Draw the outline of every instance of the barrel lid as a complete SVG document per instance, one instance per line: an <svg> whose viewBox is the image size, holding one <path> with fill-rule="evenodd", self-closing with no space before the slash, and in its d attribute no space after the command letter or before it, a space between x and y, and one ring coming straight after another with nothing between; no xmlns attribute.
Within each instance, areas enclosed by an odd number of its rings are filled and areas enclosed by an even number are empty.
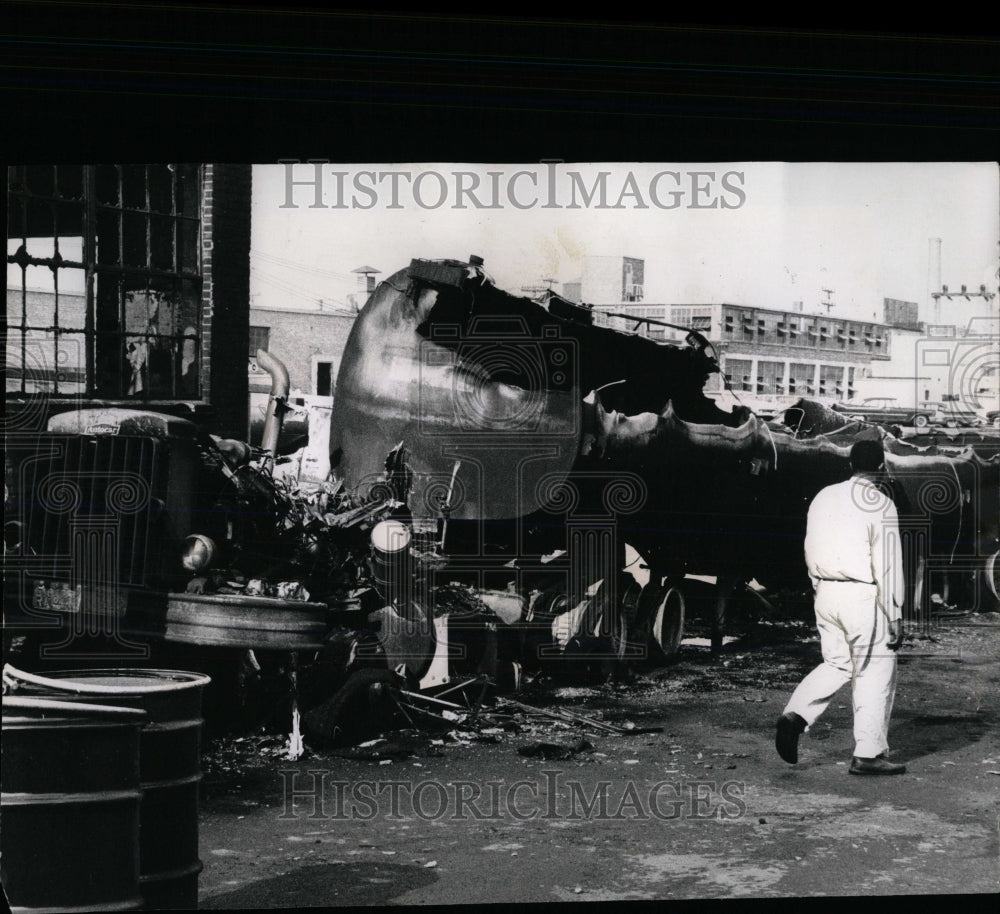
<svg viewBox="0 0 1000 914"><path fill-rule="evenodd" d="M371 542L378 551L390 553L400 551L408 547L411 537L409 526L399 521L385 520L378 523L371 531Z"/></svg>
<svg viewBox="0 0 1000 914"><path fill-rule="evenodd" d="M56 671L43 676L22 671L6 665L3 678L48 690L87 695L141 695L208 686L211 680L207 675L185 671L150 669L93 669Z"/></svg>
<svg viewBox="0 0 1000 914"><path fill-rule="evenodd" d="M21 720L35 720L49 718L91 718L98 717L126 723L143 724L147 717L146 712L140 709L107 705L95 705L77 702L67 702L30 696L15 696L3 695L2 700L3 721L5 725Z"/></svg>

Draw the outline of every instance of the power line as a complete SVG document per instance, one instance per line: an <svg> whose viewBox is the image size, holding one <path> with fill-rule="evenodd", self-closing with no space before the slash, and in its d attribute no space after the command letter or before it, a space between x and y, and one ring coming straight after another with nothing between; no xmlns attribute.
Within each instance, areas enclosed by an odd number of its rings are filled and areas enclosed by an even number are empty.
<svg viewBox="0 0 1000 914"><path fill-rule="evenodd" d="M253 249L251 249L250 256L258 258L276 265L281 265L293 268L297 270L337 278L349 282L357 282L354 274L321 268L314 265L306 264L287 258Z"/></svg>
<svg viewBox="0 0 1000 914"><path fill-rule="evenodd" d="M318 307L323 299L314 292L308 291L255 269L251 268L251 274L256 277L259 281L278 289L294 297L308 301Z"/></svg>

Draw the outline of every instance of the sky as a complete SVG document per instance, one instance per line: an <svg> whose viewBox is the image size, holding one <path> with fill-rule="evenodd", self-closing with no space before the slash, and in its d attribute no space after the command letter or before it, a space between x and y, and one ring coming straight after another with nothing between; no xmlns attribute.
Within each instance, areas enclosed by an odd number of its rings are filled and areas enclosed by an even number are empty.
<svg viewBox="0 0 1000 914"><path fill-rule="evenodd" d="M995 163L557 163L499 164L417 163L254 165L253 174L251 296L254 306L305 308L336 307L361 286L355 267L374 266L383 280L416 258L465 260L479 254L499 287L519 295L523 286L552 284L558 292L562 284L580 277L585 255L644 258L646 303L728 302L785 309L801 300L807 312L832 299L836 317L881 320L883 297L927 303L935 269L929 239L941 238L940 281L955 290L962 284L996 292L1000 230L1000 183Z"/></svg>

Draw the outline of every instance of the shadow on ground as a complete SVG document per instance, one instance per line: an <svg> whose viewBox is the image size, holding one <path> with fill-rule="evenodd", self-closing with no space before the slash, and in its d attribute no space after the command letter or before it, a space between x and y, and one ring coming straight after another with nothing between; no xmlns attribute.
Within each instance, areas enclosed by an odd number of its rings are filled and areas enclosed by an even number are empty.
<svg viewBox="0 0 1000 914"><path fill-rule="evenodd" d="M891 738L894 758L902 761L920 758L942 751L952 752L980 741L991 728L992 723L991 716L980 712L955 711L929 714L915 714L903 712L894 712L891 730Z"/></svg>
<svg viewBox="0 0 1000 914"><path fill-rule="evenodd" d="M359 862L347 863L313 864L243 886L235 890L199 900L199 909L221 909L225 910L323 907L353 905L370 906L384 904L409 891L435 882L437 877L433 870L417 865Z"/></svg>

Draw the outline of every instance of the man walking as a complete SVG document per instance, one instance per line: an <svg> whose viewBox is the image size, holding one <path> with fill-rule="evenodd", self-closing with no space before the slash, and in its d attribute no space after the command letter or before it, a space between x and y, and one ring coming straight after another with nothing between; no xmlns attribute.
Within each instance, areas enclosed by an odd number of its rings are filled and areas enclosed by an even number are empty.
<svg viewBox="0 0 1000 914"><path fill-rule="evenodd" d="M824 712L835 693L849 681L852 687L855 748L849 773L863 775L885 775L905 772L905 766L887 760L887 731L895 692L896 653L903 640L901 613L904 591L902 556L896 507L877 483L884 466L884 452L880 441L865 440L855 443L849 455L853 474L849 480L822 489L809 506L804 556L815 593L814 607L820 636L823 662L800 682L777 723L776 748L783 761L797 763L799 736Z"/></svg>

